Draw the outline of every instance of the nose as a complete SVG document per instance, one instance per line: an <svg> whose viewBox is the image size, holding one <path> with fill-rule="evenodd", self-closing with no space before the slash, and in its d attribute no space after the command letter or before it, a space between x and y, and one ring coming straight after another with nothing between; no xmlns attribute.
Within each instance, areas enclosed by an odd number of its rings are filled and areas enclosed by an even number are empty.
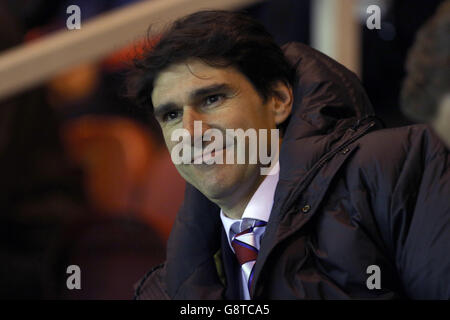
<svg viewBox="0 0 450 320"><path fill-rule="evenodd" d="M205 120L206 120L204 115L196 111L194 108L188 106L183 108L183 113L182 124L184 129L185 129L190 133L192 144L196 140L202 140L204 132L208 129L208 126Z"/></svg>

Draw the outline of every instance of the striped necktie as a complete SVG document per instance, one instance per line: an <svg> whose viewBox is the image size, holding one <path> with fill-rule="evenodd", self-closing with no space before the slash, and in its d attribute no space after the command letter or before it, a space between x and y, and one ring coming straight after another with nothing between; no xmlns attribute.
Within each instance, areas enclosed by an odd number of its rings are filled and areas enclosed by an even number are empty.
<svg viewBox="0 0 450 320"><path fill-rule="evenodd" d="M242 271L246 279L249 292L250 294L250 290L253 278L254 266L259 250L259 246L256 240L255 235L260 229L265 227L267 223L263 221L255 220L253 226L235 235L232 239L231 244L234 250L238 261L241 266Z"/></svg>

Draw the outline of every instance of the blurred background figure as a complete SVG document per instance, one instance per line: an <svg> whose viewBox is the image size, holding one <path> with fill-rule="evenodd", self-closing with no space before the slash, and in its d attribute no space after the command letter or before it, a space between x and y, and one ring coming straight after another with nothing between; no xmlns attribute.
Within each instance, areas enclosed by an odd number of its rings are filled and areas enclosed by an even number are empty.
<svg viewBox="0 0 450 320"><path fill-rule="evenodd" d="M63 68L49 78L20 93L0 98L0 254L0 298L115 299L132 299L134 283L153 266L164 261L166 243L176 214L183 200L184 182L170 161L156 120L144 110L137 108L125 95L125 79L133 58L140 53L147 39L135 36L135 42L125 46L119 46L112 52ZM279 0L253 1L243 0L246 4L238 8L262 22L280 45L292 41L299 41L321 50L354 71L361 79L379 117L390 127L411 124L399 109L399 96L407 52L412 44L417 30L435 11L441 0L383 0ZM81 32L88 23L108 14L147 2L166 1L162 0L133 1L127 0L1 0L0 5L0 60L7 50L21 45L37 43L58 32ZM82 29L77 31L66 30L67 6L76 4L81 8ZM82 290L67 290L67 267L72 264L80 266L82 273ZM367 29L366 22L368 16L366 9L371 3L381 7L381 29ZM88 53L94 48L84 47L72 54ZM158 40L158 34L149 34L150 42ZM186 10L196 1L187 0ZM7 80L0 70L0 81ZM430 55L430 61L442 56ZM210 2L226 4L227 0Z"/></svg>
<svg viewBox="0 0 450 320"><path fill-rule="evenodd" d="M165 239L170 228L169 222L157 216L149 215L145 191L156 187L151 185L151 175L159 159L158 144L147 128L135 121L115 116L97 116L94 111L83 117L74 114L85 108L100 106L105 110L109 100L95 97L104 83L100 79L102 71L98 64L87 64L62 73L47 83L0 101L0 238L0 299L132 299L133 285L150 267L164 260ZM21 43L26 36L26 26L20 23L3 3L0 7L0 51ZM82 290L68 290L66 286L68 265L78 265L82 273ZM98 105L92 102L98 98Z"/></svg>
<svg viewBox="0 0 450 320"><path fill-rule="evenodd" d="M401 95L402 101L402 109L405 114L414 120L418 121L429 122L450 150L450 1L446 0L437 10L431 19L419 30L414 44L409 53L406 66L408 74L404 81Z"/></svg>

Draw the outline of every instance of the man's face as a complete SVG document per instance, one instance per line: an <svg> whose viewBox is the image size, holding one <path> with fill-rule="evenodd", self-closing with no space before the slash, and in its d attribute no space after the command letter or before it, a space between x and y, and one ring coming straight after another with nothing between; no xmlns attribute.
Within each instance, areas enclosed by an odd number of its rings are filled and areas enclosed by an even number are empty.
<svg viewBox="0 0 450 320"><path fill-rule="evenodd" d="M219 68L210 66L197 59L193 59L182 63L174 64L161 72L155 80L152 100L154 107L155 116L161 126L166 144L170 152L180 142L171 140L172 132L176 129L186 129L192 138L192 147L194 143L194 121L202 121L202 134L209 129L217 129L224 133L226 129L266 129L270 130L276 128L276 123L271 107L272 99L268 99L265 104L262 99L247 78L233 67ZM259 164L249 164L247 160L245 164L228 164L225 160L223 164L183 164L175 165L185 180L194 186L208 198L217 203L224 201L236 201L247 193L262 180ZM231 146L215 153L217 157L221 152L225 159ZM210 142L203 142L203 148Z"/></svg>

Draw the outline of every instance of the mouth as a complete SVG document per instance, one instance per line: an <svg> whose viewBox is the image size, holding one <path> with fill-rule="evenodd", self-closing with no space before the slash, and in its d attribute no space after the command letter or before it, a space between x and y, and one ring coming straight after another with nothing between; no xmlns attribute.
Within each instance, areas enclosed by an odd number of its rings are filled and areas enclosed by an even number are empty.
<svg viewBox="0 0 450 320"><path fill-rule="evenodd" d="M226 145L223 148L219 149L214 149L210 152L207 152L207 154L204 150L199 156L195 157L193 157L192 160L191 164L212 165L204 162L207 161L213 158L218 155L223 154L224 150L225 150L230 146ZM216 163L211 163L214 164Z"/></svg>

